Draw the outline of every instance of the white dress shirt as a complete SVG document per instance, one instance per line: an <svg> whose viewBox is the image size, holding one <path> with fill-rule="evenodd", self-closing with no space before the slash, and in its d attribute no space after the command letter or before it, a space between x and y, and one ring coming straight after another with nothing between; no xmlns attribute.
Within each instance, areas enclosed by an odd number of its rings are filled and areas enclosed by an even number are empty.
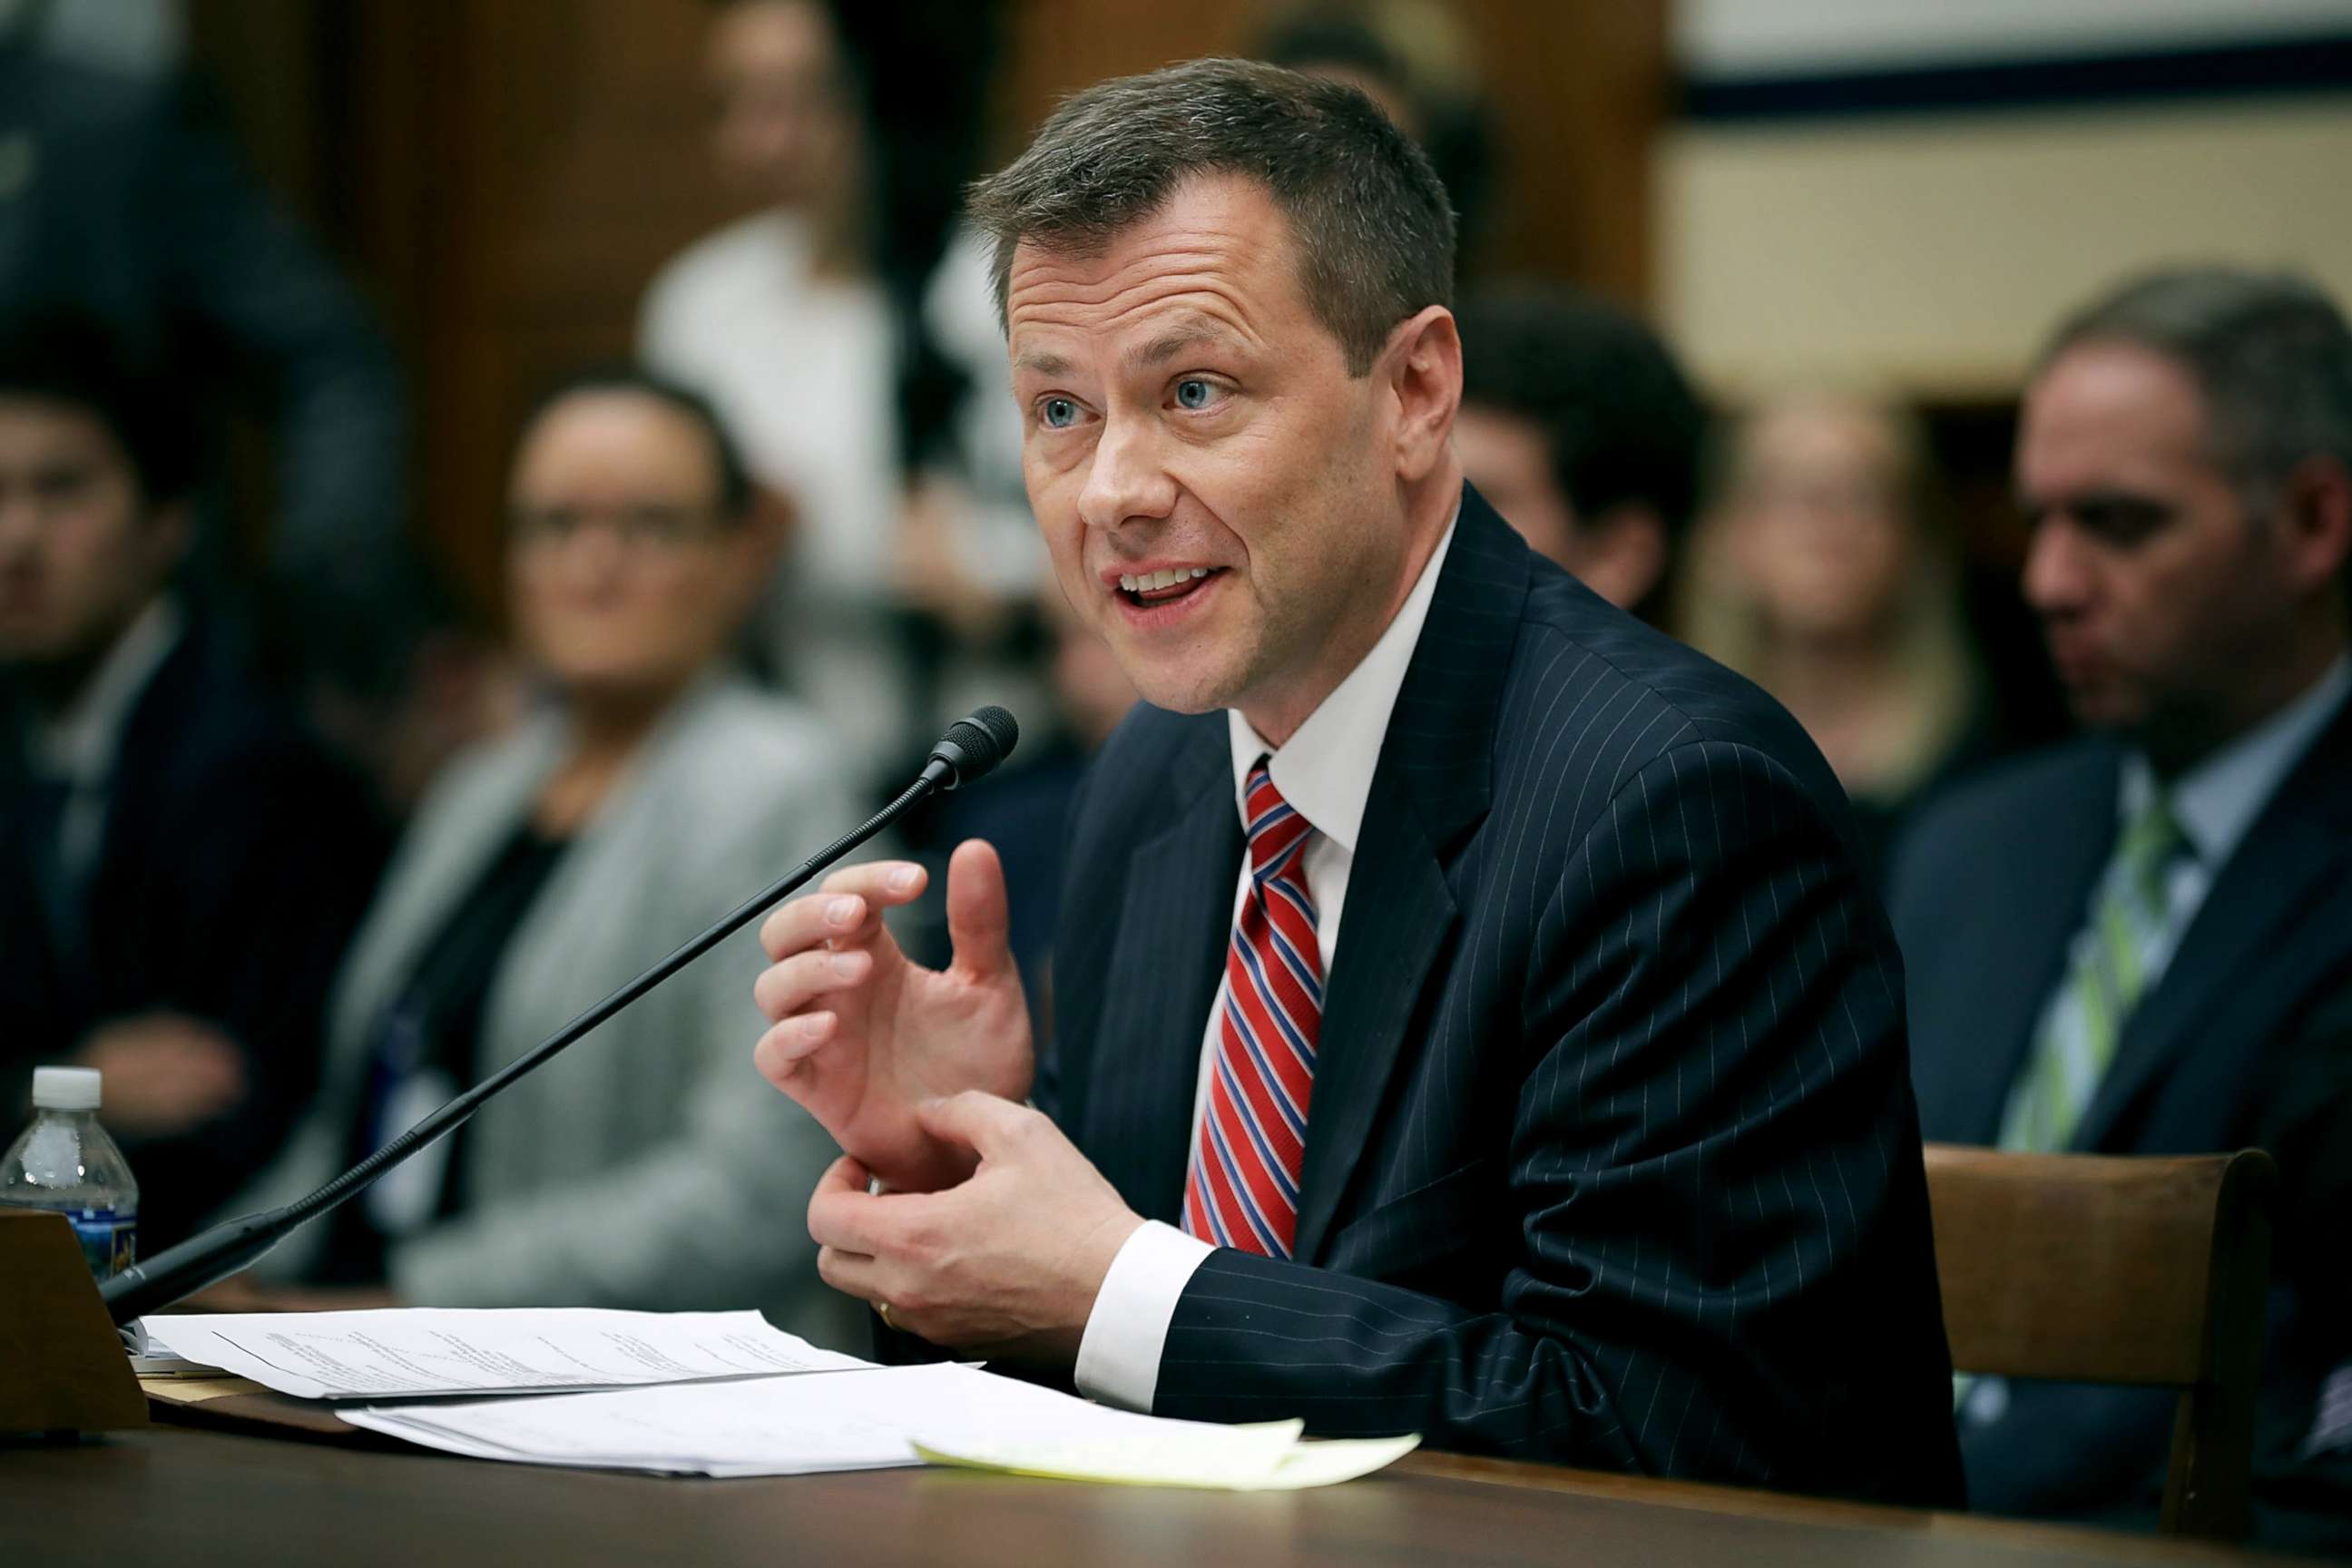
<svg viewBox="0 0 2352 1568"><path fill-rule="evenodd" d="M1361 822L1391 715L1422 631L1458 517L1457 511L1402 605L1370 652L1279 749L1264 741L1239 710L1227 710L1236 812L1245 823L1246 777L1265 755L1276 789L1315 829L1302 856L1308 894L1317 910L1317 940L1325 975L1331 973L1348 882ZM1094 1399L1143 1412L1151 1409L1165 1337L1184 1287L1213 1246L1160 1221L1148 1221L1124 1244L1107 1275L1084 1331L1074 1375L1079 1390ZM1205 1023L1187 1152L1196 1143L1219 1046L1225 987L1222 979ZM1233 921L1237 922L1252 882L1246 854L1236 874Z"/></svg>

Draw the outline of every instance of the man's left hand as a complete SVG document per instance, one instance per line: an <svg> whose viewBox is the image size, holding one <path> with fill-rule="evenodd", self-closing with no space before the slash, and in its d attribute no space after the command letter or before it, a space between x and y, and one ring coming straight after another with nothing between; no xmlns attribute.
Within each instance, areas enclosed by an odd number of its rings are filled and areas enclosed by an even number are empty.
<svg viewBox="0 0 2352 1568"><path fill-rule="evenodd" d="M1066 1368L1074 1364L1088 1316L1112 1260L1142 1221L1045 1114L982 1092L970 1091L919 1107L916 1113L932 1137L970 1147L980 1160L973 1176L956 1187L928 1194L869 1194L865 1168L845 1156L828 1172L811 1200L809 1222L822 1276L835 1288L887 1309L886 1321L943 1347L985 1349L994 1354Z"/></svg>

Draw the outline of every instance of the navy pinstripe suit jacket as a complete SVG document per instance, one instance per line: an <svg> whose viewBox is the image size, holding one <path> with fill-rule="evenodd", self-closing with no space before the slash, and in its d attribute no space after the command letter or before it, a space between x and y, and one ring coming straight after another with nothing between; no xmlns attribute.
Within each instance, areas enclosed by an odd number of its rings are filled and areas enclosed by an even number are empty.
<svg viewBox="0 0 2352 1568"><path fill-rule="evenodd" d="M1297 1416L1327 1435L1421 1431L1438 1447L1917 1503L1955 1504L1961 1489L1916 1123L1906 1068L1899 963L1884 916L1853 866L1839 786L1791 719L1750 686L1617 611L1529 551L1470 490L1376 769L1328 989L1293 1263L1218 1250L1190 1280L1164 1345L1155 1411L1221 1422ZM1202 1032L1218 981L1242 848L1223 719L1139 709L1108 744L1075 805L1056 975L1057 1047L1041 1072L1039 1100L1140 1214L1178 1220Z"/></svg>

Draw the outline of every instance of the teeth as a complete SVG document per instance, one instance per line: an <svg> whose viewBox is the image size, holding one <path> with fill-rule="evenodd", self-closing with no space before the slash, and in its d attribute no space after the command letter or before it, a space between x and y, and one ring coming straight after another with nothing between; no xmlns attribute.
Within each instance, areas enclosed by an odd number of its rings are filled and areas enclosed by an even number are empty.
<svg viewBox="0 0 2352 1568"><path fill-rule="evenodd" d="M1121 574L1118 579L1120 589L1131 593L1161 591L1185 581L1207 577L1210 568L1193 567L1187 569L1165 569L1142 574Z"/></svg>

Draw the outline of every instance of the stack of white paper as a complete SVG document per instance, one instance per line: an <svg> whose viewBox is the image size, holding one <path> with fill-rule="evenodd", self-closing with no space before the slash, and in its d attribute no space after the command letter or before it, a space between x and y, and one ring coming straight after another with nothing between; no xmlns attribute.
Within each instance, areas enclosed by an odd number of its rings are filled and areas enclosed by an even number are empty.
<svg viewBox="0 0 2352 1568"><path fill-rule="evenodd" d="M884 1367L817 1347L770 1326L755 1312L666 1314L600 1310L417 1310L293 1314L166 1315L146 1319L150 1352L227 1373L293 1397L364 1403L337 1411L343 1421L447 1452L503 1460L720 1477L777 1475L940 1463L1034 1475L1143 1483L1255 1489L1329 1484L1376 1469L1412 1448L1417 1438L1305 1444L1297 1421L1229 1427L1131 1415L965 1365Z"/></svg>
<svg viewBox="0 0 2352 1568"><path fill-rule="evenodd" d="M836 1377L778 1377L541 1397L368 1407L342 1413L347 1422L438 1449L483 1458L722 1477L781 1475L913 1465L929 1460L1028 1474L1140 1483L1260 1489L1330 1484L1377 1469L1412 1448L1417 1438L1302 1444L1297 1421L1232 1427L1133 1415L968 1366L935 1364L868 1370Z"/></svg>
<svg viewBox="0 0 2352 1568"><path fill-rule="evenodd" d="M872 1363L816 1347L769 1325L757 1312L661 1313L589 1309L509 1310L414 1309L310 1313L159 1315L143 1320L151 1343L189 1362L220 1369L295 1397L337 1400L552 1392L860 1369Z"/></svg>

